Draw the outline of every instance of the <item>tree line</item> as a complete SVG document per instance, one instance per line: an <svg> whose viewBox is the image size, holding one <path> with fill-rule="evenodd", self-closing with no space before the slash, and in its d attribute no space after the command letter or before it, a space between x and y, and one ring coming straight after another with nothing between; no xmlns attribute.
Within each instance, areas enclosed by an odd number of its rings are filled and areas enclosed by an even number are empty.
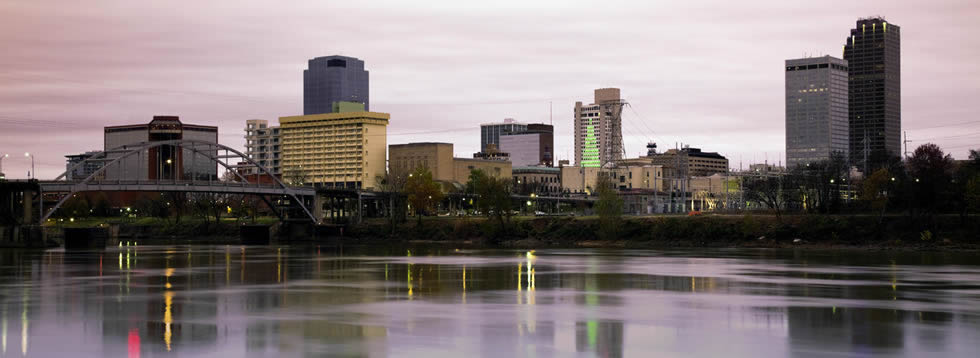
<svg viewBox="0 0 980 358"><path fill-rule="evenodd" d="M787 212L820 213L826 214L845 213L868 213L882 216L888 213L902 213L917 217L930 217L937 214L958 214L965 218L980 211L980 152L972 149L968 160L956 162L937 145L929 143L919 146L905 161L895 156L861 177L851 175L847 162L840 153L836 153L827 160L791 168L785 174L751 176L743 178L743 189L746 200L771 210L778 216Z"/></svg>

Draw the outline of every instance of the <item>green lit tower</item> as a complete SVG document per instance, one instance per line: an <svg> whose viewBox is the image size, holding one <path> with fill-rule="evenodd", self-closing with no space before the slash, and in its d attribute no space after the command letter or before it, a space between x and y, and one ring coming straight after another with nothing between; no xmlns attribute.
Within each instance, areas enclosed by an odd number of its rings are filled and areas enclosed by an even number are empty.
<svg viewBox="0 0 980 358"><path fill-rule="evenodd" d="M606 164L623 158L624 153L622 133L622 121L621 114L626 102L620 98L620 90L616 88L601 88L594 91L594 103L585 105L581 102L576 102L574 130L575 136L575 164L581 167L600 167Z"/></svg>

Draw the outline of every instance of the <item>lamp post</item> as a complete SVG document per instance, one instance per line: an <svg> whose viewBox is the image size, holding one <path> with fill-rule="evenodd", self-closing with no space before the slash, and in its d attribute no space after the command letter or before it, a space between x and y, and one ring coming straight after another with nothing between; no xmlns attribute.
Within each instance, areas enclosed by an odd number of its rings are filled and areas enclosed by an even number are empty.
<svg viewBox="0 0 980 358"><path fill-rule="evenodd" d="M31 159L31 171L29 177L31 179L36 179L35 167L34 162L34 157L31 153L27 152L25 152L25 157L30 157Z"/></svg>
<svg viewBox="0 0 980 358"><path fill-rule="evenodd" d="M0 155L0 179L3 179L3 173L2 166L2 162L4 158L9 157L9 154L2 154L4 155Z"/></svg>

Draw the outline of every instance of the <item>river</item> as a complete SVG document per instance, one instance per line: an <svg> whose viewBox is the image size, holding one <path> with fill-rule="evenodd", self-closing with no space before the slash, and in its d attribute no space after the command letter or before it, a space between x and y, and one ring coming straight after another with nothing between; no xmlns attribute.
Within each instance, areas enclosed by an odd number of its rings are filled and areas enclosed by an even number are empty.
<svg viewBox="0 0 980 358"><path fill-rule="evenodd" d="M976 253L744 250L647 251L625 250L480 250L439 247L332 248L313 246L122 246L98 251L0 250L0 329L3 357L238 357L342 356L347 357L823 357L977 357L980 344L980 261Z"/></svg>

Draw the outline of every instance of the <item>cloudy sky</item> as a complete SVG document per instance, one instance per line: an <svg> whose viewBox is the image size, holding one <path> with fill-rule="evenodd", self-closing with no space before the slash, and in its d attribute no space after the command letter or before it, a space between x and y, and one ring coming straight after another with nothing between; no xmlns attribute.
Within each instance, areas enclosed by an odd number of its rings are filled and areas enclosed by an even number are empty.
<svg viewBox="0 0 980 358"><path fill-rule="evenodd" d="M362 58L371 74L372 110L392 113L388 142L453 141L457 156L468 156L479 149L479 124L511 117L523 122L554 122L558 157L572 155L572 109L575 101L591 102L594 87L619 87L634 109L625 111L624 127L627 155L640 154L649 140L671 148L677 141L727 155L736 169L742 163L784 160L784 60L809 55L841 56L842 44L858 17L880 15L902 28L902 88L903 125L913 146L933 141L961 160L980 142L980 4L973 0L899 1L738 1L716 0L662 1L340 1L100 1L0 0L0 153L12 153L2 164L9 178L24 178L30 165L23 152L35 153L38 177L53 177L64 170L64 155L102 148L102 126L148 122L153 115L179 115L184 122L219 126L221 143L242 148L244 120L302 114L302 71L311 57L339 54Z"/></svg>

